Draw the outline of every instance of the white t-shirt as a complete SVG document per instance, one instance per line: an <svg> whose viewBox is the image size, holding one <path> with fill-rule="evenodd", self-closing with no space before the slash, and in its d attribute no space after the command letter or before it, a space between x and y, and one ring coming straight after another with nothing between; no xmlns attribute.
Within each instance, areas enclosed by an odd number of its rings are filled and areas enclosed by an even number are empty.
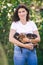
<svg viewBox="0 0 43 65"><path fill-rule="evenodd" d="M20 21L16 22L12 22L11 26L11 30L12 29L16 30L16 32L21 33L25 33L25 34L29 33L33 33L33 31L38 30L36 25L33 21L29 20L25 25L21 23L23 22Z"/></svg>

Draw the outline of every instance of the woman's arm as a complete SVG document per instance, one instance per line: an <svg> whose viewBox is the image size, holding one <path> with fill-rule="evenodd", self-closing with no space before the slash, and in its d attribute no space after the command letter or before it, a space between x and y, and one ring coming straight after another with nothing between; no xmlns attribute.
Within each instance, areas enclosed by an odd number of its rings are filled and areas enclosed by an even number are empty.
<svg viewBox="0 0 43 65"><path fill-rule="evenodd" d="M16 31L12 29L11 28L9 35L9 40L11 43L21 47L24 47L24 44L20 42L13 37Z"/></svg>
<svg viewBox="0 0 43 65"><path fill-rule="evenodd" d="M16 31L12 29L11 28L9 35L9 40L11 43L16 45L22 47L32 50L33 48L33 44L24 44L20 42L13 37Z"/></svg>
<svg viewBox="0 0 43 65"><path fill-rule="evenodd" d="M31 39L31 42L35 44L38 44L36 43L40 42L40 36L38 30L37 30L32 33L37 35L37 38L33 39Z"/></svg>

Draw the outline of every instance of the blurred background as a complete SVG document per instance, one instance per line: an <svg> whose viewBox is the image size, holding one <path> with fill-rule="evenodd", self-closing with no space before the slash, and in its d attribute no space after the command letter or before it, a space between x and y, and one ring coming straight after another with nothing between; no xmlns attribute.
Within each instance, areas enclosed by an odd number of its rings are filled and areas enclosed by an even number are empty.
<svg viewBox="0 0 43 65"><path fill-rule="evenodd" d="M38 61L38 65L43 65L43 0L0 0L0 65L14 65L13 60L13 50L14 46L10 43L8 37L9 39L10 24L11 26L12 21L12 17L13 13L18 5L18 4L22 3L26 4L30 11L30 19L34 21L36 24L38 28L41 39L41 42L39 44L39 50L37 47L36 51L37 50Z"/></svg>

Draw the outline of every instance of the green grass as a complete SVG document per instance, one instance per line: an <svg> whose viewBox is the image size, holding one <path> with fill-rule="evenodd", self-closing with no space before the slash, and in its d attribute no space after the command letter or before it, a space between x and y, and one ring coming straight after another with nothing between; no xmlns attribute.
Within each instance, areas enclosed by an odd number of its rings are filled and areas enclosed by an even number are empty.
<svg viewBox="0 0 43 65"><path fill-rule="evenodd" d="M7 57L6 56L3 48L0 42L0 65L8 65Z"/></svg>

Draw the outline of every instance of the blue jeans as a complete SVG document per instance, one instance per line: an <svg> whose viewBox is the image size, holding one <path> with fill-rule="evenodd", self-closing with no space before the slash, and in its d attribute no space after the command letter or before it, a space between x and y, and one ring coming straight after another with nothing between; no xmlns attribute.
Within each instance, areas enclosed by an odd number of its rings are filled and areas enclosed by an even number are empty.
<svg viewBox="0 0 43 65"><path fill-rule="evenodd" d="M36 50L35 49L31 50L24 48L22 48L22 53L20 47L16 46L15 45L14 52L14 58L13 56L14 60L14 65L37 65L37 59Z"/></svg>

